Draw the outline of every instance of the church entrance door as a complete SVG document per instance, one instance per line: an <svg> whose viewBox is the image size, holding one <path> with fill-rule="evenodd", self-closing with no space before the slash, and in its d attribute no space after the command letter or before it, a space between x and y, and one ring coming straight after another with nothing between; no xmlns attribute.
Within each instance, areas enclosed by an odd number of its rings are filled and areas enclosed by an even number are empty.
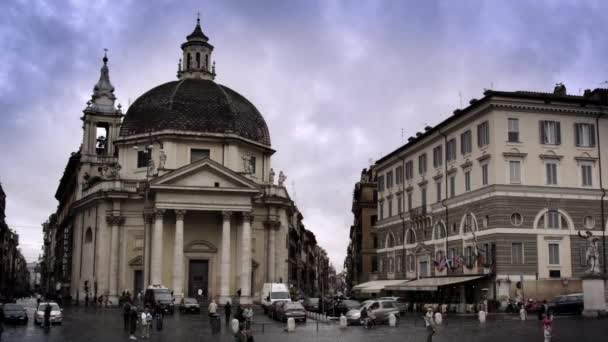
<svg viewBox="0 0 608 342"><path fill-rule="evenodd" d="M189 260L189 271L188 294L191 297L196 297L200 288L204 298L208 300L208 260Z"/></svg>
<svg viewBox="0 0 608 342"><path fill-rule="evenodd" d="M133 298L136 298L137 296L136 294L144 290L143 287L143 272L140 270L135 270L134 273L134 285L133 289L134 293L133 294Z"/></svg>

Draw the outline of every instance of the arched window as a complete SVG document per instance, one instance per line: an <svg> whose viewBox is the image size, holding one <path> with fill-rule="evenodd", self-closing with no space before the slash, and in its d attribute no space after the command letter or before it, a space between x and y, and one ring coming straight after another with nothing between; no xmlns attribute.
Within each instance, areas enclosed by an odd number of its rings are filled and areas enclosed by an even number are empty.
<svg viewBox="0 0 608 342"><path fill-rule="evenodd" d="M85 238L84 242L87 243L91 243L92 241L92 231L90 227L86 229Z"/></svg>
<svg viewBox="0 0 608 342"><path fill-rule="evenodd" d="M208 71L209 69L209 57L206 53L205 58L205 67Z"/></svg>
<svg viewBox="0 0 608 342"><path fill-rule="evenodd" d="M411 254L409 255L407 255L407 271L410 272L415 272L415 256Z"/></svg>
<svg viewBox="0 0 608 342"><path fill-rule="evenodd" d="M189 53L187 54L186 65L186 69L189 70L191 65L191 54Z"/></svg>
<svg viewBox="0 0 608 342"><path fill-rule="evenodd" d="M416 239L415 232L411 229L409 229L406 233L406 243L408 244L412 244L416 243Z"/></svg>
<svg viewBox="0 0 608 342"><path fill-rule="evenodd" d="M395 245L395 240L394 236L390 231L387 235L387 239L386 246L387 248L394 247Z"/></svg>
<svg viewBox="0 0 608 342"><path fill-rule="evenodd" d="M445 238L447 233L444 225L443 222L439 222L435 225L434 234L434 239L443 239Z"/></svg>
<svg viewBox="0 0 608 342"><path fill-rule="evenodd" d="M394 273L394 260L391 256L388 260L388 272L390 273Z"/></svg>
<svg viewBox="0 0 608 342"><path fill-rule="evenodd" d="M201 65L200 65L201 63L200 54L198 51L196 54L196 68L199 69L200 69Z"/></svg>
<svg viewBox="0 0 608 342"><path fill-rule="evenodd" d="M536 216L534 228L545 229L553 229L557 230L562 229L572 229L571 220L566 212L560 209L544 209Z"/></svg>

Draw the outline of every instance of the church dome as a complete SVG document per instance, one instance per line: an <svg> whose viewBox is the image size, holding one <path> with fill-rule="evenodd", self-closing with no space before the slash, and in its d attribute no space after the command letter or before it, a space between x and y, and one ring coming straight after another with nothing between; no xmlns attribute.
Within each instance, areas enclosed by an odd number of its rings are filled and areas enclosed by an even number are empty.
<svg viewBox="0 0 608 342"><path fill-rule="evenodd" d="M206 79L188 78L165 83L150 90L141 96L131 105L126 114L119 135L124 136L163 130L189 131L211 133L232 133L265 145L270 146L270 136L266 122L254 105L241 95L229 88Z"/></svg>

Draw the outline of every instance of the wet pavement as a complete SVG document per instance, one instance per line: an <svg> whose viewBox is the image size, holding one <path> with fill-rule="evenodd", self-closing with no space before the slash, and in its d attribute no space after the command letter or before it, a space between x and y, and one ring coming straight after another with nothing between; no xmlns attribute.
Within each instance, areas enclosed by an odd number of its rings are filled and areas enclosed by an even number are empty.
<svg viewBox="0 0 608 342"><path fill-rule="evenodd" d="M307 323L297 325L295 332L287 333L285 324L272 321L263 315L261 310L256 310L253 329L255 341L279 342L334 341L354 342L363 341L401 342L408 341L425 341L425 330L421 317L409 316L400 319L397 327L379 326L369 330L357 326L340 329L336 322L330 323L322 323L309 319ZM35 302L31 301L27 304L30 322L25 326L5 326L1 341L66 341L130 341L127 333L123 329L122 317L119 309L68 307L64 309L64 323L60 326L53 326L48 333L33 324L33 313ZM487 323L480 324L472 317L444 317L444 324L432 340L437 342L474 341L509 342L518 341L542 341L542 330L540 322L534 319L522 322L513 316L490 315ZM150 341L235 341L222 317L222 333L213 336L205 309L201 314L195 314L166 316L162 332L152 331ZM608 320L589 320L578 317L557 317L554 323L554 337L551 341L574 341L579 342L608 340Z"/></svg>

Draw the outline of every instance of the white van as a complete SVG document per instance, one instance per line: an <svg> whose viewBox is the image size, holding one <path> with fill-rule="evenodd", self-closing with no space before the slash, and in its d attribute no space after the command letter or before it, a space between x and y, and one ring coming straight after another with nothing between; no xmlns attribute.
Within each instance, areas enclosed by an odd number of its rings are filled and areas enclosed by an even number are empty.
<svg viewBox="0 0 608 342"><path fill-rule="evenodd" d="M268 308L272 305L273 302L280 301L291 301L290 293L286 285L281 283L264 283L261 293L261 303L265 313L267 313Z"/></svg>

